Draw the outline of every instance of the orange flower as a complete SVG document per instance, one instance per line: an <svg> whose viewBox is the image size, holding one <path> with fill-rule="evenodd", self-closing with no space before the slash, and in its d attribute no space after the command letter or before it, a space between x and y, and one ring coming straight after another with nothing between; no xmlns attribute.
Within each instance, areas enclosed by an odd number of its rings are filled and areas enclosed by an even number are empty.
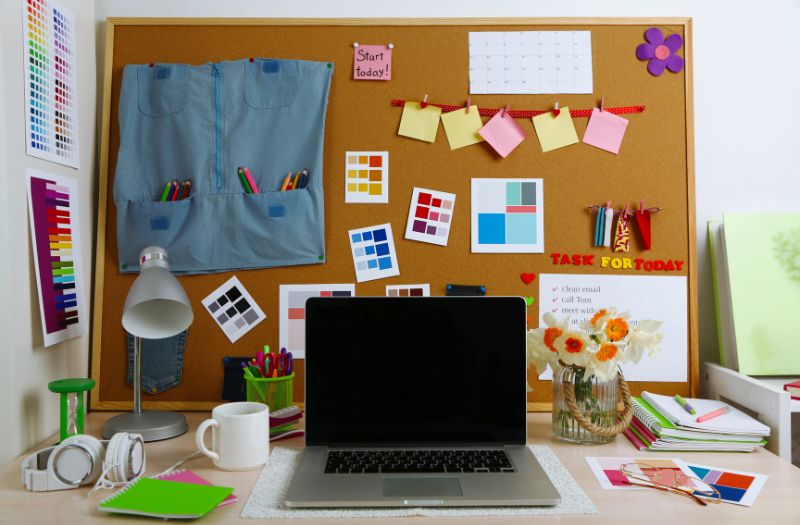
<svg viewBox="0 0 800 525"><path fill-rule="evenodd" d="M603 317L608 313L606 309L599 309L593 316L590 321L593 326L596 326L598 320L599 320Z"/></svg>
<svg viewBox="0 0 800 525"><path fill-rule="evenodd" d="M610 319L607 324L605 329L605 333L609 340L613 342L621 340L628 334L629 328L625 318L618 318Z"/></svg>
<svg viewBox="0 0 800 525"><path fill-rule="evenodd" d="M594 357L599 361L604 362L609 361L615 358L618 352L618 348L615 344L606 343L601 346L599 350Z"/></svg>
<svg viewBox="0 0 800 525"><path fill-rule="evenodd" d="M557 351L554 345L555 340L564 332L560 328L554 327L548 327L545 331L543 339L544 344L549 348L551 352L556 353Z"/></svg>
<svg viewBox="0 0 800 525"><path fill-rule="evenodd" d="M580 353L584 348L584 343L581 339L574 337L568 337L565 342L565 350L570 353Z"/></svg>

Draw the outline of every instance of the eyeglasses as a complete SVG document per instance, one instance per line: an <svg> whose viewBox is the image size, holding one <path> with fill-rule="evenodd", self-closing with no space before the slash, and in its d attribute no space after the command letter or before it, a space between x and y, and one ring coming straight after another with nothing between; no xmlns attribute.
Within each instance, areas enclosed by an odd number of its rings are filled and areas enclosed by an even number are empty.
<svg viewBox="0 0 800 525"><path fill-rule="evenodd" d="M708 502L717 504L721 502L721 496L717 489L695 477L688 476L678 469L661 468L639 463L628 463L620 465L619 470L625 477L628 484L647 488L651 488L687 497L693 500L701 506L706 506Z"/></svg>

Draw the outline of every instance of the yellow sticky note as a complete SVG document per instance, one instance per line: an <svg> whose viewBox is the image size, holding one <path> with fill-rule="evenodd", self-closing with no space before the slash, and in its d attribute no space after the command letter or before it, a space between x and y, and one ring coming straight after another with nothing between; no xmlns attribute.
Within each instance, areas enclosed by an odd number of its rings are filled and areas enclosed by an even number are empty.
<svg viewBox="0 0 800 525"><path fill-rule="evenodd" d="M451 149L452 150L478 143L484 140L478 132L483 126L477 106L473 105L468 113L465 108L442 114L441 118Z"/></svg>
<svg viewBox="0 0 800 525"><path fill-rule="evenodd" d="M573 144L578 143L578 137L571 118L568 107L561 108L559 116L555 117L552 112L545 113L532 118L534 127L542 148L542 152L546 152Z"/></svg>
<svg viewBox="0 0 800 525"><path fill-rule="evenodd" d="M441 110L440 108L429 105L425 109L420 108L419 103L414 101L405 102L398 132L399 135L417 139L431 143L435 141Z"/></svg>

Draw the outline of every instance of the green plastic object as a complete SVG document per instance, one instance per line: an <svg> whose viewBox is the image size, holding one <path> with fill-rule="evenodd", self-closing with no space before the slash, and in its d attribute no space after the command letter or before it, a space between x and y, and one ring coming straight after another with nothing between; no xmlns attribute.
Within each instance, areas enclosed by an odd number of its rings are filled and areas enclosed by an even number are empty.
<svg viewBox="0 0 800 525"><path fill-rule="evenodd" d="M244 369L244 376L246 383L246 393L247 401L257 402L265 404L269 407L270 412L292 405L293 399L293 383L294 373L286 376L271 378L255 378L248 369Z"/></svg>
<svg viewBox="0 0 800 525"><path fill-rule="evenodd" d="M49 382L48 387L51 392L60 393L60 442L72 435L84 433L84 397L83 393L92 389L97 384L93 379L85 378L69 378ZM74 410L70 411L70 395L73 394L76 401Z"/></svg>

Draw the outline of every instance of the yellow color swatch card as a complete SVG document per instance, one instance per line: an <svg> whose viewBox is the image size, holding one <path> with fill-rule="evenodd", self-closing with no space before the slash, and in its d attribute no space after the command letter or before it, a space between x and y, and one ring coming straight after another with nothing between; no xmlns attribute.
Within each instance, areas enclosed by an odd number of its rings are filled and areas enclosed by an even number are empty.
<svg viewBox="0 0 800 525"><path fill-rule="evenodd" d="M429 105L423 109L417 101L406 101L402 115L398 132L399 135L408 137L428 142L435 142L441 110L440 108Z"/></svg>
<svg viewBox="0 0 800 525"><path fill-rule="evenodd" d="M568 107L563 107L558 116L554 116L553 112L545 113L532 118L533 124L541 145L543 153L574 144L579 142L578 137Z"/></svg>
<svg viewBox="0 0 800 525"><path fill-rule="evenodd" d="M478 109L477 105L472 105L469 109L463 108L450 112L442 114L441 118L451 149L454 150L480 142L484 140L478 132L483 126Z"/></svg>

